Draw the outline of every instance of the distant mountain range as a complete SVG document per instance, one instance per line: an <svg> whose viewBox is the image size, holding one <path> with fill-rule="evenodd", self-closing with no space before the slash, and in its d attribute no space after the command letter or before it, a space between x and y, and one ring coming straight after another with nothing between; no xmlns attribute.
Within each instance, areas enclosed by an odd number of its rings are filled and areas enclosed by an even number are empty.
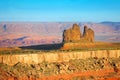
<svg viewBox="0 0 120 80"><path fill-rule="evenodd" d="M75 23L73 22L44 22L38 23L40 22L0 22L0 47L4 47L19 46L37 45L42 44L46 44L61 43L62 41L62 35L64 30L70 27ZM95 39L96 41L113 42L120 42L120 22L103 22L99 23L83 22L75 22L81 27L81 31L83 31L84 24L91 28L95 31Z"/></svg>

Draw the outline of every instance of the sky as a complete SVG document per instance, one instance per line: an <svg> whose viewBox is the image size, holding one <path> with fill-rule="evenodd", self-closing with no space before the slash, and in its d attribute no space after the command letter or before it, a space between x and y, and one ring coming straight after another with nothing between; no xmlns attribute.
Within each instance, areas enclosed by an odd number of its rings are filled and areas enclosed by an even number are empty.
<svg viewBox="0 0 120 80"><path fill-rule="evenodd" d="M0 0L0 22L98 22L107 21L120 22L120 0Z"/></svg>

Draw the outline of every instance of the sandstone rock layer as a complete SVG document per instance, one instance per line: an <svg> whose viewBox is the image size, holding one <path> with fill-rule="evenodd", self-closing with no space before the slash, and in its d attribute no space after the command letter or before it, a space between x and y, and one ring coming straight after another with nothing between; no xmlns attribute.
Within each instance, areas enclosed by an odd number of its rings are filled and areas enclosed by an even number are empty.
<svg viewBox="0 0 120 80"><path fill-rule="evenodd" d="M94 42L94 31L86 26L84 26L83 38L88 41L93 42Z"/></svg>
<svg viewBox="0 0 120 80"><path fill-rule="evenodd" d="M63 41L66 42L71 42L80 40L81 34L81 32L79 26L77 24L73 24L73 27L64 31L63 36Z"/></svg>
<svg viewBox="0 0 120 80"><path fill-rule="evenodd" d="M66 30L64 30L63 35L63 42L71 42L84 41L94 42L94 31L90 28L89 28L86 26L84 26L84 29L83 36L80 30L80 28L77 24L73 24L72 28L70 28Z"/></svg>
<svg viewBox="0 0 120 80"><path fill-rule="evenodd" d="M16 54L4 55L0 55L0 63L4 63L6 64L13 65L19 62L23 63L32 64L37 64L43 62L65 62L70 60L79 59L83 59L95 57L99 58L108 57L112 57L116 58L120 57L120 50L100 50L96 51L80 51L82 52L76 51L66 52L62 51L64 52L50 52L46 54L46 52L40 52L36 53L32 54L34 53L24 54Z"/></svg>

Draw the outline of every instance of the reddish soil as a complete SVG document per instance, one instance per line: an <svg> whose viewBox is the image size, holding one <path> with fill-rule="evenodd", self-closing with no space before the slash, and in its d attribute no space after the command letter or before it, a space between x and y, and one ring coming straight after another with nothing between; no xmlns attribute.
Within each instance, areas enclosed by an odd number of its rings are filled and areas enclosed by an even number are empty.
<svg viewBox="0 0 120 80"><path fill-rule="evenodd" d="M120 80L120 76L115 77L114 79L114 77L108 78L101 78L108 75L111 73L114 73L114 69L106 69L108 70L103 70L93 71L79 72L75 73L62 75L54 76L44 77L39 80L56 80L57 78L57 80L61 79L66 80L70 80L75 77L88 77L92 76L97 77L102 77L98 80ZM120 73L117 73L117 75L120 75Z"/></svg>
<svg viewBox="0 0 120 80"><path fill-rule="evenodd" d="M82 72L78 72L70 74L63 74L55 76L51 76L38 78L30 77L24 76L26 77L18 78L10 76L7 75L6 72L5 72L1 70L0 69L0 73L1 77L0 75L0 80L72 80L72 78L77 77L82 77L86 78L91 76L96 77L100 77L96 79L97 78L93 78L93 80L120 80L120 69L117 73L113 70L115 69L105 69L105 70L91 71ZM110 76L105 78L105 76L108 76L108 75Z"/></svg>

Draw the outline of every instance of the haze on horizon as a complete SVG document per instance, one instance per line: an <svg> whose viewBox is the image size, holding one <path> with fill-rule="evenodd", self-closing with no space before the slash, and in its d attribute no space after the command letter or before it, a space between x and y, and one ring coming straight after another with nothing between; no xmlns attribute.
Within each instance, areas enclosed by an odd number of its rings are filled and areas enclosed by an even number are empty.
<svg viewBox="0 0 120 80"><path fill-rule="evenodd" d="M75 21L82 22L96 22L109 21L120 22L120 16L119 18L120 12L120 0L0 0L0 22L35 22L77 22Z"/></svg>

